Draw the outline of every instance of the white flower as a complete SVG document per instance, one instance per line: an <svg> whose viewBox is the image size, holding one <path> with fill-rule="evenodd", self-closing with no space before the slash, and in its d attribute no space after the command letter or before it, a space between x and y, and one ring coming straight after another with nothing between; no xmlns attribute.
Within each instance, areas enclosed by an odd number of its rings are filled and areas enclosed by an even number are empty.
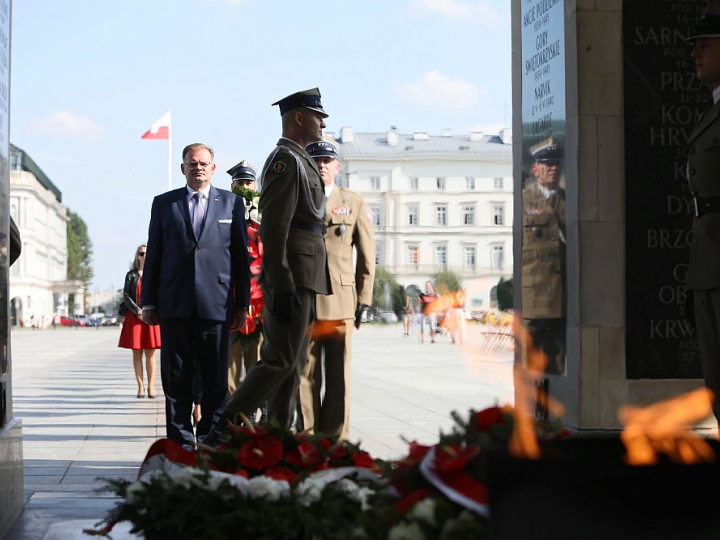
<svg viewBox="0 0 720 540"><path fill-rule="evenodd" d="M174 482L188 488L194 485L199 486L204 484L201 478L204 473L199 469L191 467L187 467L181 469L174 474L171 477Z"/></svg>
<svg viewBox="0 0 720 540"><path fill-rule="evenodd" d="M391 528L388 534L387 540L424 540L424 534L420 526L414 522L413 523L401 522Z"/></svg>
<svg viewBox="0 0 720 540"><path fill-rule="evenodd" d="M249 496L253 499L265 499L271 501L276 501L286 496L289 492L289 483L284 480L276 480L266 476L258 476L249 480Z"/></svg>
<svg viewBox="0 0 720 540"><path fill-rule="evenodd" d="M309 506L320 499L323 490L326 484L322 479L317 479L312 477L308 477L297 486L297 494L300 501L304 506Z"/></svg>
<svg viewBox="0 0 720 540"><path fill-rule="evenodd" d="M260 198L259 196L252 198L252 206L257 208L259 205Z"/></svg>
<svg viewBox="0 0 720 540"><path fill-rule="evenodd" d="M248 213L249 220L250 219L251 219L255 221L259 221L258 216L259 212L257 207L252 207Z"/></svg>
<svg viewBox="0 0 720 540"><path fill-rule="evenodd" d="M367 502L370 495L374 494L373 490L364 486L360 486L353 481L347 478L343 478L337 482L338 487L347 493L350 499L356 502L360 503L362 510L365 511L370 509L370 504Z"/></svg>
<svg viewBox="0 0 720 540"><path fill-rule="evenodd" d="M131 505L137 502L138 496L145 488L145 484L140 481L136 481L128 486L125 498L127 503Z"/></svg>
<svg viewBox="0 0 720 540"><path fill-rule="evenodd" d="M426 522L427 523L432 526L437 526L435 515L436 502L432 497L427 497L414 505L408 513L409 517Z"/></svg>
<svg viewBox="0 0 720 540"><path fill-rule="evenodd" d="M234 487L244 495L247 495L249 481L245 478L241 476L215 471L210 471L210 475L207 486L208 490L213 491L217 489L221 485L223 481L227 480L230 485Z"/></svg>

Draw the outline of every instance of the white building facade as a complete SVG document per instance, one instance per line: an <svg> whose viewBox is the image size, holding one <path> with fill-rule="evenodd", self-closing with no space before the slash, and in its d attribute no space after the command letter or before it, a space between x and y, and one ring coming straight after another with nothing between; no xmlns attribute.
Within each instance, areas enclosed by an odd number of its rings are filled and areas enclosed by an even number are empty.
<svg viewBox="0 0 720 540"><path fill-rule="evenodd" d="M9 292L11 321L13 325L29 326L33 324L40 326L50 326L55 315L68 315L68 294L75 293L76 300L75 313L82 313L84 288L80 281L67 279L67 209L61 204L62 194L26 152L10 144L10 213L20 231L22 242L22 254L10 270L10 283Z"/></svg>
<svg viewBox="0 0 720 540"><path fill-rule="evenodd" d="M386 267L406 287L414 284L424 291L424 284L437 271L449 270L461 276L466 291L466 310L487 309L495 304L494 289L501 277L512 278L513 258L512 242L513 200L511 130L504 130L497 137L482 134L454 135L446 129L439 137L425 133L401 134L392 129L385 133L356 133L346 126L335 136L340 145L342 168L337 180L338 184L363 194L375 228L376 264Z"/></svg>

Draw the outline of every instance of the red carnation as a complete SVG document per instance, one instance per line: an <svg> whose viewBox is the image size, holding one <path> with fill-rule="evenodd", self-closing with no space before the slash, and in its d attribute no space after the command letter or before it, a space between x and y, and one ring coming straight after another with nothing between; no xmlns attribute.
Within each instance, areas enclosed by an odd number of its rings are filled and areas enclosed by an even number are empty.
<svg viewBox="0 0 720 540"><path fill-rule="evenodd" d="M358 467L367 468L376 468L376 463L369 453L359 451L361 452L354 452L352 455L353 464Z"/></svg>
<svg viewBox="0 0 720 540"><path fill-rule="evenodd" d="M410 508L427 497L431 494L430 490L426 488L421 488L412 491L409 493L395 504L395 507L397 511L403 514L407 513Z"/></svg>
<svg viewBox="0 0 720 540"><path fill-rule="evenodd" d="M477 413L476 416L476 429L480 432L484 431L495 425L503 425L506 423L503 408L499 407L491 407Z"/></svg>
<svg viewBox="0 0 720 540"><path fill-rule="evenodd" d="M290 469L286 467L280 466L275 466L270 468L265 471L265 475L276 480L285 480L290 484L294 484L297 478L297 474Z"/></svg>
<svg viewBox="0 0 720 540"><path fill-rule="evenodd" d="M469 461L479 453L480 449L475 445L471 445L465 448L463 448L456 444L450 445L438 446L436 450L434 465L435 469L441 473L450 473L464 469Z"/></svg>
<svg viewBox="0 0 720 540"><path fill-rule="evenodd" d="M291 463L303 467L310 467L316 464L319 460L320 456L318 450L311 443L306 440L301 440L296 449L290 450L286 452L285 457L286 460Z"/></svg>
<svg viewBox="0 0 720 540"><path fill-rule="evenodd" d="M338 444L331 448L330 449L329 456L331 460L345 460L348 456L348 451L347 446L342 444Z"/></svg>
<svg viewBox="0 0 720 540"><path fill-rule="evenodd" d="M276 439L268 436L246 442L240 449L237 455L238 461L244 466L255 470L268 468L278 463L282 457L283 451L282 443Z"/></svg>
<svg viewBox="0 0 720 540"><path fill-rule="evenodd" d="M410 444L408 457L400 461L398 467L399 471L406 471L414 467L421 462L430 449L432 447L419 444L413 440Z"/></svg>

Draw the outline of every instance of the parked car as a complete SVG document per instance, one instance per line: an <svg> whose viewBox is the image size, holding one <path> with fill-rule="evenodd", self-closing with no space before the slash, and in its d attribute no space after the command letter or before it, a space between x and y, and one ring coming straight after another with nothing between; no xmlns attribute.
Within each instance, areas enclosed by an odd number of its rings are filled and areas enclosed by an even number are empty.
<svg viewBox="0 0 720 540"><path fill-rule="evenodd" d="M98 327L102 325L106 317L105 313L97 312L89 315L88 319L89 323L88 326Z"/></svg>
<svg viewBox="0 0 720 540"><path fill-rule="evenodd" d="M87 324L87 317L84 315L74 315L73 318L73 325L76 326L85 327Z"/></svg>
<svg viewBox="0 0 720 540"><path fill-rule="evenodd" d="M102 322L103 327L104 326L115 326L119 324L118 317L114 315L106 315Z"/></svg>
<svg viewBox="0 0 720 540"><path fill-rule="evenodd" d="M73 326L74 321L73 317L69 316L61 316L60 319L60 325L63 326Z"/></svg>

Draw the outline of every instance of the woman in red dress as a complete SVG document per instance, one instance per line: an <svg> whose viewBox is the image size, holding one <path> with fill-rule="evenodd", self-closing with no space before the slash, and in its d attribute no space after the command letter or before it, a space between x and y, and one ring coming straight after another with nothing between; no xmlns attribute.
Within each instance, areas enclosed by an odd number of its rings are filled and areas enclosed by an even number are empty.
<svg viewBox="0 0 720 540"><path fill-rule="evenodd" d="M142 245L137 248L132 268L126 275L124 289L124 304L127 309L119 341L118 347L132 349L134 370L138 387L137 398L144 398L145 390L143 383L143 371L142 356L144 350L146 361L148 398L155 398L155 350L161 348L160 327L149 325L142 321L142 309L139 303L141 295L141 284L146 252L146 245Z"/></svg>

